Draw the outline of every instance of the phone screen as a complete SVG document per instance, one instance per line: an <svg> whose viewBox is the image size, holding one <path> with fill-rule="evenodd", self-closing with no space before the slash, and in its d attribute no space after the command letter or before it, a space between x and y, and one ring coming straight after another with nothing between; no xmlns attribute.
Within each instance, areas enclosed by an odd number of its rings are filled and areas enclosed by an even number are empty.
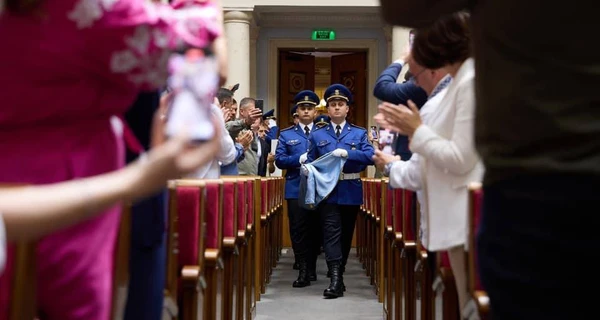
<svg viewBox="0 0 600 320"><path fill-rule="evenodd" d="M261 110L261 112L264 112L264 100L260 99L257 99L255 102L255 107Z"/></svg>
<svg viewBox="0 0 600 320"><path fill-rule="evenodd" d="M371 126L370 128L371 132L369 133L371 133L371 137L373 140L377 140L379 137L376 126Z"/></svg>
<svg viewBox="0 0 600 320"><path fill-rule="evenodd" d="M386 129L380 129L379 134L379 149L388 154L394 154L393 148L392 146L394 138L394 134L390 131Z"/></svg>

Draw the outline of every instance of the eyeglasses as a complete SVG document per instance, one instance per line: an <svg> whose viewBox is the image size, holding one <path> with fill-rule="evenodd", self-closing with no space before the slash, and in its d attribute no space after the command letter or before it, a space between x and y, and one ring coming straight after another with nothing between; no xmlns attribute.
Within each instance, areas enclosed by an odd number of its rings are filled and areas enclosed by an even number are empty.
<svg viewBox="0 0 600 320"><path fill-rule="evenodd" d="M409 80L411 82L415 84L417 84L418 78L421 74L425 72L428 69L424 69L422 70L416 74L410 77Z"/></svg>

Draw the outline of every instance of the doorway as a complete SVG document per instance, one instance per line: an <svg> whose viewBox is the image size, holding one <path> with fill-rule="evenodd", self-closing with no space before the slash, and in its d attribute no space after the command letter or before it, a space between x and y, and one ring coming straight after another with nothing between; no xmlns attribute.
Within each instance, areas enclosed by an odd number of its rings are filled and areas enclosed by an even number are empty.
<svg viewBox="0 0 600 320"><path fill-rule="evenodd" d="M322 98L327 87L334 83L340 83L346 86L352 93L353 99L347 121L362 127L367 127L368 109L368 95L367 78L368 52L364 49L323 49L318 51L307 49L285 49L279 49L278 60L278 83L277 100L279 124L283 128L293 124L291 111L294 105L293 99L296 94L303 90L313 90L322 100L317 109L320 114L327 114L325 102Z"/></svg>

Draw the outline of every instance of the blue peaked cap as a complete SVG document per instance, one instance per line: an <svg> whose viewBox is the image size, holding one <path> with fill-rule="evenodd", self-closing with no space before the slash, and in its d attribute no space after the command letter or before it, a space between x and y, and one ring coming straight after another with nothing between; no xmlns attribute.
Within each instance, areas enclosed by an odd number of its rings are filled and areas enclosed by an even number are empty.
<svg viewBox="0 0 600 320"><path fill-rule="evenodd" d="M341 84L333 84L326 89L324 95L324 99L328 102L333 99L341 99L346 100L348 104L352 103L353 99L352 95L349 89L345 86Z"/></svg>

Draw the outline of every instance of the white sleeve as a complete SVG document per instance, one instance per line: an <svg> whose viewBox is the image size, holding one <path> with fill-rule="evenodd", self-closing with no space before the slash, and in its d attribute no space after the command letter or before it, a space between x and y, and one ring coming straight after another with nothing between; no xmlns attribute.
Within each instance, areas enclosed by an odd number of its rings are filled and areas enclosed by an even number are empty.
<svg viewBox="0 0 600 320"><path fill-rule="evenodd" d="M420 190L422 187L422 183L420 163L418 154L413 154L411 158L407 161L396 161L392 166L390 170L389 178L390 184L393 188L401 188L416 191Z"/></svg>
<svg viewBox="0 0 600 320"><path fill-rule="evenodd" d="M0 215L0 276L3 272L5 267L6 261L6 232L3 218L1 214Z"/></svg>
<svg viewBox="0 0 600 320"><path fill-rule="evenodd" d="M212 105L211 108L212 114L218 118L221 125L221 134L222 132L221 141L221 149L216 158L219 161L224 165L227 165L235 161L237 153L234 143L226 128L224 119L223 114L220 108L216 105Z"/></svg>

